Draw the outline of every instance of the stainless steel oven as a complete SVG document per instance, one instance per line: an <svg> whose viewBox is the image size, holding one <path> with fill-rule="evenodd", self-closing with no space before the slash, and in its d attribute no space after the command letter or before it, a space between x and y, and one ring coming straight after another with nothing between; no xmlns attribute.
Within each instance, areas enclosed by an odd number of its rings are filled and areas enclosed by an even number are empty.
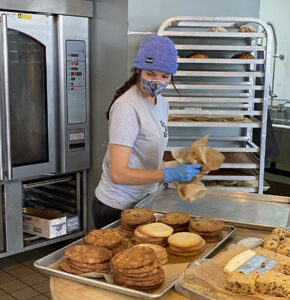
<svg viewBox="0 0 290 300"><path fill-rule="evenodd" d="M87 16L73 16L51 12L33 13L2 10L0 5L0 173L0 257L9 255L58 241L83 235L87 228L87 185L86 170L90 166L89 96L89 20ZM81 223L78 230L54 241L23 235L22 209L26 206L37 207L44 209L58 209L68 216L74 215ZM33 7L40 12L44 7ZM10 5L6 0L1 5ZM63 196L59 193L63 190Z"/></svg>
<svg viewBox="0 0 290 300"><path fill-rule="evenodd" d="M27 14L12 12L2 12L0 18L1 27L0 44L1 53L0 66L0 103L1 107L0 120L0 157L1 161L0 170L0 181L6 181L26 178L39 175L70 172L89 168L89 106L88 61L88 18L57 15Z"/></svg>

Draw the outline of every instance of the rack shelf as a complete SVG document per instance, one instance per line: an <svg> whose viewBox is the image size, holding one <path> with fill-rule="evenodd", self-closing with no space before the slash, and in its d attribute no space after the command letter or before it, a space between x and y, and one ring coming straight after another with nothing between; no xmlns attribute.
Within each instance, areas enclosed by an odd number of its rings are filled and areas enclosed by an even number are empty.
<svg viewBox="0 0 290 300"><path fill-rule="evenodd" d="M210 173L202 178L206 181L217 181L217 188L221 188L262 193L268 186L264 181L265 142L266 131L269 79L269 72L271 56L271 47L272 37L267 25L262 20L251 18L242 18L198 17L183 16L169 18L162 23L158 31L158 35L169 36L174 42L179 53L177 61L179 65L175 78L174 84L169 84L163 95L169 100L169 143L167 149L169 151L175 148L189 146L192 142L210 132L209 145L219 151L224 152L227 158L221 167L221 173ZM253 141L253 131L256 127L261 130L261 139L259 147ZM241 59L233 58L234 54L247 52L255 57L252 59ZM238 32L241 25L251 25L257 32ZM219 186L221 181L237 181L241 183L234 186ZM211 32L212 27L223 26L227 32ZM209 58L193 58L188 56L198 53L205 53ZM254 185L247 183L244 187L242 181L252 181ZM179 92L175 91L175 86Z"/></svg>

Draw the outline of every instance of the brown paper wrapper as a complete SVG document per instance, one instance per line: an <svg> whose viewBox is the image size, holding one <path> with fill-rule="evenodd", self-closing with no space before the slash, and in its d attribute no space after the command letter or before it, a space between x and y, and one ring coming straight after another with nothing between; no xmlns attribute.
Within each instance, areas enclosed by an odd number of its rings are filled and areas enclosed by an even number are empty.
<svg viewBox="0 0 290 300"><path fill-rule="evenodd" d="M189 147L174 149L171 153L175 161L171 161L166 163L166 167L176 167L178 164L187 163L197 164L198 162L201 166L201 172L191 181L187 183L177 183L177 189L178 193L182 199L191 202L203 197L207 190L201 183L202 176L209 173L210 171L219 169L225 158L223 154L212 148L207 146L209 135L208 135L196 141Z"/></svg>
<svg viewBox="0 0 290 300"><path fill-rule="evenodd" d="M241 295L237 293L233 293L225 289L224 287L227 276L227 274L223 272L223 268L229 260L238 254L248 249L242 245L237 245L231 249L218 255L215 259L211 260L205 262L200 265L190 267L185 273L185 275L181 282L181 285L187 287L196 291L199 293L209 296L215 299L224 300L247 300L245 299L254 300L283 300L287 298L283 297L276 297L268 295L261 294L249 295Z"/></svg>

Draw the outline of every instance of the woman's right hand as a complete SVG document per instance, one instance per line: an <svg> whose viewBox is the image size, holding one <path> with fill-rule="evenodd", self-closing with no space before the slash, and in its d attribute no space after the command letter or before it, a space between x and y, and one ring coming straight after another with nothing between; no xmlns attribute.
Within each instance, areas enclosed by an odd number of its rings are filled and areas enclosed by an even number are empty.
<svg viewBox="0 0 290 300"><path fill-rule="evenodd" d="M201 166L198 164L182 164L174 168L164 168L163 170L164 178L164 182L166 183L175 181L180 182L188 182L192 180L200 171Z"/></svg>

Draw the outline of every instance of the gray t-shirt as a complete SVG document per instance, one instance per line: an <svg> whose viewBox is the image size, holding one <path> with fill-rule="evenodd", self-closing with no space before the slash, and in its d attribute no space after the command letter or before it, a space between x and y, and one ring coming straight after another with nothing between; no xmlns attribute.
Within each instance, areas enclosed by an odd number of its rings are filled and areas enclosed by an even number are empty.
<svg viewBox="0 0 290 300"><path fill-rule="evenodd" d="M135 84L120 97L115 102L111 108L110 112L109 129L109 144L116 144L131 147L131 151L128 166L132 168L143 169L159 169L161 165L162 157L168 141L168 131L167 127L168 111L168 101L161 95L157 97L156 106L149 102L141 93ZM110 171L110 161L109 150L108 148L103 163L103 173L100 181L95 191L95 195L102 203L115 208L124 210L131 207L147 195L156 191L158 184L133 185L115 184L112 181Z"/></svg>

